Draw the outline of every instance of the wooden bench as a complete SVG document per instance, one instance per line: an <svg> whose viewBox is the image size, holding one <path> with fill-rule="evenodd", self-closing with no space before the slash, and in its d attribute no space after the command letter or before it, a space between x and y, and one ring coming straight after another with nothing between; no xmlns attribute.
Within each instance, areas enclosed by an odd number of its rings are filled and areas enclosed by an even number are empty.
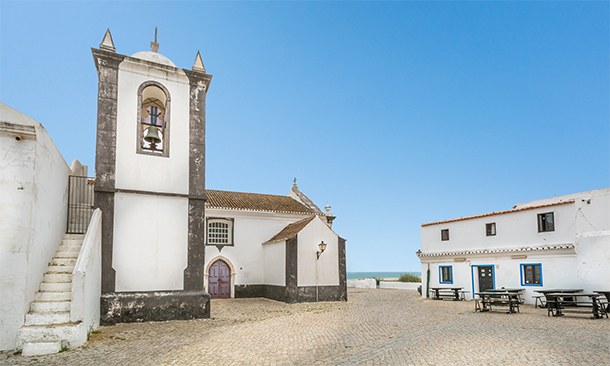
<svg viewBox="0 0 610 366"><path fill-rule="evenodd" d="M545 294L547 301L547 316L562 316L566 313L575 313L592 314L592 318L597 319L605 317L608 318L608 314L606 311L605 303L601 301L599 294L581 293L571 293L567 294L557 293L549 293ZM577 299L580 298L589 297L589 301Z"/></svg>
<svg viewBox="0 0 610 366"><path fill-rule="evenodd" d="M504 292L482 292L475 294L481 297L475 299L475 312L478 311L482 312L495 310L493 307L508 308L508 313L520 312L519 307L523 302L518 293Z"/></svg>
<svg viewBox="0 0 610 366"><path fill-rule="evenodd" d="M535 299L535 308L541 307L540 308L547 308L546 299L544 295L537 295L532 297Z"/></svg>

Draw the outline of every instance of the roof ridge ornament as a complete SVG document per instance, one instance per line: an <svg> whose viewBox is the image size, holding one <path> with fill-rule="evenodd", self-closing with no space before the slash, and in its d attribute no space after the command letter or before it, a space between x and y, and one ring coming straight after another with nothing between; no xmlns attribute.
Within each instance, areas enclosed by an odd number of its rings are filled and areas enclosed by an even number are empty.
<svg viewBox="0 0 610 366"><path fill-rule="evenodd" d="M107 28L107 30L101 43L99 46L101 50L109 51L111 52L115 52L116 54L116 49L114 45L113 41L109 28Z"/></svg>
<svg viewBox="0 0 610 366"><path fill-rule="evenodd" d="M157 43L157 27L155 27L155 37L153 42L151 42L150 47L151 47L151 51L155 53L158 53L159 47L159 43Z"/></svg>
<svg viewBox="0 0 610 366"><path fill-rule="evenodd" d="M206 70L202 61L201 54L200 56L200 51L198 50L194 64L192 68L193 71L200 71L205 73L206 71Z"/></svg>

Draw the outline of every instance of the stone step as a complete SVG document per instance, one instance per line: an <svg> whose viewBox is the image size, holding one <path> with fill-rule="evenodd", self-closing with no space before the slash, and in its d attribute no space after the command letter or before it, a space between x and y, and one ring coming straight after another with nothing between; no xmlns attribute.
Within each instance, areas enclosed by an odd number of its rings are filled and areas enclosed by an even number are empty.
<svg viewBox="0 0 610 366"><path fill-rule="evenodd" d="M22 355L25 356L37 356L50 354L57 353L61 350L61 341L57 340L56 341L38 342L27 342L23 344Z"/></svg>
<svg viewBox="0 0 610 366"><path fill-rule="evenodd" d="M50 265L53 266L73 266L76 264L77 258L55 258L55 257L51 260Z"/></svg>
<svg viewBox="0 0 610 366"><path fill-rule="evenodd" d="M44 282L40 284L40 291L57 292L71 292L72 288L72 282L46 283Z"/></svg>
<svg viewBox="0 0 610 366"><path fill-rule="evenodd" d="M57 266L51 265L47 267L47 273L72 273L74 268L74 266Z"/></svg>
<svg viewBox="0 0 610 366"><path fill-rule="evenodd" d="M21 327L18 333L18 343L24 344L28 342L50 342L73 339L75 334L78 330L78 326L82 322L74 323L67 322L67 323L48 325L28 325Z"/></svg>
<svg viewBox="0 0 610 366"><path fill-rule="evenodd" d="M54 259L55 258L74 258L74 259L78 257L79 252L68 252L58 251L55 255Z"/></svg>
<svg viewBox="0 0 610 366"><path fill-rule="evenodd" d="M66 245L62 244L58 246L57 252L79 252L81 248L81 246L79 245Z"/></svg>
<svg viewBox="0 0 610 366"><path fill-rule="evenodd" d="M82 243L83 241L82 237L81 239L68 239L64 238L61 243L62 244L75 245L79 245L79 247Z"/></svg>
<svg viewBox="0 0 610 366"><path fill-rule="evenodd" d="M81 242L84 238L85 234L65 234L63 238L63 240L81 240Z"/></svg>
<svg viewBox="0 0 610 366"><path fill-rule="evenodd" d="M70 311L64 312L38 312L30 313L26 314L26 318L25 325L46 325L68 323L70 320Z"/></svg>
<svg viewBox="0 0 610 366"><path fill-rule="evenodd" d="M30 306L31 312L59 312L70 311L71 301L33 301Z"/></svg>
<svg viewBox="0 0 610 366"><path fill-rule="evenodd" d="M43 282L48 283L56 283L67 282L71 282L72 278L72 274L70 273L45 273L43 277Z"/></svg>
<svg viewBox="0 0 610 366"><path fill-rule="evenodd" d="M43 291L41 292L37 292L35 296L35 301L43 302L44 301L71 301L71 293L70 291L58 292L51 292Z"/></svg>

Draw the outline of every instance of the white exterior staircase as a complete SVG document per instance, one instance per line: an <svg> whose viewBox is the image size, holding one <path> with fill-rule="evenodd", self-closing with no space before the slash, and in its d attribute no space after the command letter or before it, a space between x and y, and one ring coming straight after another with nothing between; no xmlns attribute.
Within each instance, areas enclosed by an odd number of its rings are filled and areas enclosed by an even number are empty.
<svg viewBox="0 0 610 366"><path fill-rule="evenodd" d="M73 272L85 235L73 234L66 234L61 242L55 255L49 264L39 290L30 306L30 310L25 319L25 325L19 329L17 336L17 348L22 350L23 356L30 356L47 354L59 352L64 347L81 345L84 341L83 339L78 345L78 339L83 332L78 329L83 326L82 321L72 322L70 316L72 297L72 280Z"/></svg>

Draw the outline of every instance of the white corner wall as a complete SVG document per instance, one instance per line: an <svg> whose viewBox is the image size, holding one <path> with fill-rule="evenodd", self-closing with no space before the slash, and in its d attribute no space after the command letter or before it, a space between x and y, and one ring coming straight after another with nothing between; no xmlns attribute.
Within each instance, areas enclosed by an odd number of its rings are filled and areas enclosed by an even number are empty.
<svg viewBox="0 0 610 366"><path fill-rule="evenodd" d="M335 286L339 285L338 241L338 237L319 217L315 217L298 235L298 286ZM319 260L316 260L316 252L319 250L318 245L322 240L327 244L327 248L320 256ZM316 265L318 273L318 279L316 282Z"/></svg>
<svg viewBox="0 0 610 366"><path fill-rule="evenodd" d="M0 122L6 122L32 129L32 136L25 136L19 141L3 127L0 133L0 154L3 158L0 163L0 292L0 350L14 349L16 333L21 325L42 279L48 263L54 254L65 232L67 209L67 195L69 168L43 126L34 120L2 104L0 112Z"/></svg>
<svg viewBox="0 0 610 366"><path fill-rule="evenodd" d="M188 199L162 196L156 196L116 193L115 200L113 266L116 272L116 292L144 291L183 290L183 272L187 265L188 236ZM159 230L149 230L154 227Z"/></svg>
<svg viewBox="0 0 610 366"><path fill-rule="evenodd" d="M264 284L270 285L285 286L286 270L286 244L285 240L280 242L264 244L263 246L264 250Z"/></svg>

